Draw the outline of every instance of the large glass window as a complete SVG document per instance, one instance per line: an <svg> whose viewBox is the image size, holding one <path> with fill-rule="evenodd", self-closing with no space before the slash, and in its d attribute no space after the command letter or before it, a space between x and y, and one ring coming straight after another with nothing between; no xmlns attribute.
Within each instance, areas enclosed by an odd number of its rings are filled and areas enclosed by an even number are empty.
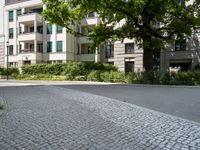
<svg viewBox="0 0 200 150"><path fill-rule="evenodd" d="M47 42L47 51L48 53L52 52L52 42Z"/></svg>
<svg viewBox="0 0 200 150"><path fill-rule="evenodd" d="M125 53L128 54L134 53L134 43L126 43L125 46Z"/></svg>
<svg viewBox="0 0 200 150"><path fill-rule="evenodd" d="M175 43L175 51L185 51L186 49L186 40L176 40Z"/></svg>
<svg viewBox="0 0 200 150"><path fill-rule="evenodd" d="M47 34L52 34L52 25L51 24L47 24Z"/></svg>
<svg viewBox="0 0 200 150"><path fill-rule="evenodd" d="M57 41L57 52L62 52L62 48L63 50L62 45L62 41Z"/></svg>
<svg viewBox="0 0 200 150"><path fill-rule="evenodd" d="M13 11L9 11L9 22L12 22L13 20Z"/></svg>
<svg viewBox="0 0 200 150"><path fill-rule="evenodd" d="M9 38L12 39L14 34L13 32L13 28L9 28Z"/></svg>
<svg viewBox="0 0 200 150"><path fill-rule="evenodd" d="M58 25L57 26L57 33L62 33L62 31L63 27Z"/></svg>

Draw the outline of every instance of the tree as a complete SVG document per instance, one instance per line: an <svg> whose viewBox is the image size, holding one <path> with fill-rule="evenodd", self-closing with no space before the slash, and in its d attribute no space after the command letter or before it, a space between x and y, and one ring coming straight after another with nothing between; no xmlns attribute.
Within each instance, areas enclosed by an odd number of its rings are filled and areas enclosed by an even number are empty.
<svg viewBox="0 0 200 150"><path fill-rule="evenodd" d="M53 24L54 23L66 27L69 32L75 35L81 35L81 33L78 33L73 26L79 24L82 19L88 14L94 12L98 14L101 21L93 29L89 31L87 36L94 41L94 46L96 46L107 40L122 40L122 42L124 38L136 39L138 45L142 47L144 51L143 61L145 70L149 70L153 69L153 50L155 49L162 48L164 45L173 41L176 39L182 39L186 38L190 36L194 30L199 30L200 24L200 0L193 0L193 3L185 5L189 0L169 0L68 0L68 2L60 0L44 0L44 4L46 4L47 8L43 13L44 18ZM124 23L120 26L117 25L122 22Z"/></svg>

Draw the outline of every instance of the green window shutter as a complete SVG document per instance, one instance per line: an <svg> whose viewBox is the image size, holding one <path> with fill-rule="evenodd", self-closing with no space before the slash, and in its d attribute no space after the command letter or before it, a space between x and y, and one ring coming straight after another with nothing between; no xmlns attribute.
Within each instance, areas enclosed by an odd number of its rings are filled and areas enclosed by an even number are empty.
<svg viewBox="0 0 200 150"><path fill-rule="evenodd" d="M47 42L47 50L48 54L50 52L52 52L52 42Z"/></svg>
<svg viewBox="0 0 200 150"><path fill-rule="evenodd" d="M47 24L47 34L52 34L52 25L51 24Z"/></svg>
<svg viewBox="0 0 200 150"><path fill-rule="evenodd" d="M62 50L62 41L57 41L57 52L61 52Z"/></svg>
<svg viewBox="0 0 200 150"><path fill-rule="evenodd" d="M9 11L9 22L12 22L13 20L13 11Z"/></svg>
<svg viewBox="0 0 200 150"><path fill-rule="evenodd" d="M57 26L57 33L62 33L62 31L63 27L58 25Z"/></svg>
<svg viewBox="0 0 200 150"><path fill-rule="evenodd" d="M17 16L20 16L22 14L21 9L18 9L17 12Z"/></svg>

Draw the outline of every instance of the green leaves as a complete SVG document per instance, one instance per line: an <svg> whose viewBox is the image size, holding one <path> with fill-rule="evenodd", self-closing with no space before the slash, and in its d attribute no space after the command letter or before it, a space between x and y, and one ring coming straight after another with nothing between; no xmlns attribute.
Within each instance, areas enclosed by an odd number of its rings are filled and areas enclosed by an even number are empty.
<svg viewBox="0 0 200 150"><path fill-rule="evenodd" d="M183 38L191 35L193 29L200 29L200 4L199 0L194 0L194 3L190 3L186 5L181 4L178 0L177 1L173 0L97 0L71 0L67 3L63 1L55 0L44 0L44 3L47 5L47 9L43 13L44 18L53 24L53 23L58 24L67 28L69 32L75 35L80 35L76 29L71 25L79 25L81 20L88 14L92 12L96 12L99 16L100 20L99 24L90 31L87 36L94 41L95 46L109 39L120 40L126 38L135 38L141 43L146 36L150 36L155 41L160 45L164 44L166 42L176 38ZM187 4L188 0L186 0Z"/></svg>

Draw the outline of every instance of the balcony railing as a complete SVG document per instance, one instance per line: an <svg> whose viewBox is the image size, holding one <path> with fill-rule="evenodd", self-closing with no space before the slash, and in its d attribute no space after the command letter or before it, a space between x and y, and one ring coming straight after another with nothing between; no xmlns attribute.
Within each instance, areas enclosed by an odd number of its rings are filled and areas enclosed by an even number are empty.
<svg viewBox="0 0 200 150"><path fill-rule="evenodd" d="M27 53L34 53L34 49L23 49L19 51L20 54Z"/></svg>
<svg viewBox="0 0 200 150"><path fill-rule="evenodd" d="M34 31L23 31L25 32L20 32L19 35L26 34L31 34L35 33ZM43 32L41 31L37 31L36 33L38 33L43 34Z"/></svg>

